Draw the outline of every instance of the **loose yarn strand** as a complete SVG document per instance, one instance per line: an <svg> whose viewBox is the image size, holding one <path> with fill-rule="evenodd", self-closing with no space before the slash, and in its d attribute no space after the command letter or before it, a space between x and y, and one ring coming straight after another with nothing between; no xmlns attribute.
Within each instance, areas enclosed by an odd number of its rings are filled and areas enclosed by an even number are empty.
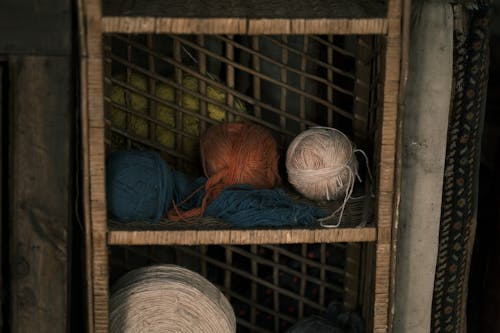
<svg viewBox="0 0 500 333"><path fill-rule="evenodd" d="M183 205L193 198L194 196L204 188L204 186L201 186L196 189L179 203L177 205L173 199L172 202L172 207L173 207L167 214L168 218L173 221L182 221L187 222L187 217L188 217L185 213L180 211L179 207ZM197 215L191 215L193 216L188 216L190 217L194 217Z"/></svg>
<svg viewBox="0 0 500 333"><path fill-rule="evenodd" d="M363 150L359 149L355 149L354 148L353 153L361 153L365 160L367 170L369 177L372 182L373 178L370 168L369 164L369 160L366 154ZM358 174L358 178L361 182L361 180Z"/></svg>
<svg viewBox="0 0 500 333"><path fill-rule="evenodd" d="M334 211L331 215L324 218L318 219L318 222L319 220L321 226L327 228L336 228L340 226L345 208L353 192L354 188L355 178L353 170L347 165L345 167L348 169L349 173L348 189L346 191L342 205ZM325 221L329 220L335 216L340 210L340 215L338 220L336 224L330 224L324 223Z"/></svg>
<svg viewBox="0 0 500 333"><path fill-rule="evenodd" d="M352 169L348 164L350 160L356 152L361 152L365 158L367 166L368 171L371 179L371 173L369 169L368 159L366 155L363 150L357 149L353 149L351 155L350 159L347 160L345 165L341 168L347 168L349 172L349 176L347 189L344 198L342 205L337 209L329 216L324 218L318 219L322 227L329 228L335 228L339 227L342 221L344 211L346 206L348 202L351 198L354 190L355 178L357 178L361 183L361 179L358 172L354 173ZM337 129L328 127L316 126L311 128L320 129L332 130L340 134L344 137L347 142L351 142L347 136L341 131ZM336 215L340 211L340 215L338 220L336 224L328 224L324 222L330 219ZM340 187L343 187L342 179L338 176L337 181Z"/></svg>
<svg viewBox="0 0 500 333"><path fill-rule="evenodd" d="M373 178L370 167L369 162L369 160L366 154L363 150L359 149L355 149L354 148L353 153L361 153L365 160L366 167L368 175L369 178L371 183L373 182ZM352 197L350 198L352 199L361 199L365 197L365 195L360 195L362 196ZM374 198L374 194L372 190L372 186L370 186L370 196ZM356 173L356 175L359 181L362 182L361 177L360 179L359 173Z"/></svg>
<svg viewBox="0 0 500 333"><path fill-rule="evenodd" d="M354 173L354 172L347 164L343 166L348 169L349 173L349 177L348 188L344 197L342 205L338 208L329 216L324 218L318 219L322 227L329 228L336 228L340 226L343 216L344 211L347 204L350 199L360 199L365 197L365 195L354 197L352 196L356 177L361 183L362 181L358 172ZM364 151L360 149L354 149L353 154L357 153L361 153L365 160L366 165L368 174L370 181L372 181L373 177L370 169L368 157ZM340 214L337 223L333 224L328 224L324 222L329 220L335 216L340 210ZM327 199L328 197L328 187L327 189ZM373 196L373 193L370 194ZM340 185L343 186L343 184Z"/></svg>

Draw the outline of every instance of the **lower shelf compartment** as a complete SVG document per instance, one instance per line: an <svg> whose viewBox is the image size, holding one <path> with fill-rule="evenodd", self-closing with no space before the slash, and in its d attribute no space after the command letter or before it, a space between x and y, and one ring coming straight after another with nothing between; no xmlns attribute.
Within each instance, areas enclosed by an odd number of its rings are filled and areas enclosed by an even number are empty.
<svg viewBox="0 0 500 333"><path fill-rule="evenodd" d="M150 265L163 264L178 265L198 273L206 278L220 290L231 303L237 320L238 333L263 333L284 332L300 320L315 315L324 314L331 303L342 304L347 311L355 311L368 323L372 317L372 293L373 287L370 277L373 271L373 251L366 251L373 248L374 243L319 243L315 244L217 245L185 246L113 246L109 250L110 270L110 289L115 290L117 280L126 273L134 269Z"/></svg>

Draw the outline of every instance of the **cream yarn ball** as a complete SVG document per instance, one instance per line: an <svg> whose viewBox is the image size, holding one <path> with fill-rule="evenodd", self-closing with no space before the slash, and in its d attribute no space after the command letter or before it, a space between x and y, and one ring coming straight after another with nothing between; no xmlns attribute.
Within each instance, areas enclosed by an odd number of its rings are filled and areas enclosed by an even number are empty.
<svg viewBox="0 0 500 333"><path fill-rule="evenodd" d="M236 321L234 312L229 302L225 297L213 284L197 273L175 265L156 265L137 269L129 272L118 280L110 298L110 333L143 333L147 332L170 333L182 332L187 333L210 333L214 332L227 333L236 333Z"/></svg>
<svg viewBox="0 0 500 333"><path fill-rule="evenodd" d="M324 127L313 127L299 134L292 142L287 150L286 165L289 181L297 191L307 198L317 201L334 200L341 198L351 191L355 180L358 175L358 163L353 145L344 133L334 128Z"/></svg>

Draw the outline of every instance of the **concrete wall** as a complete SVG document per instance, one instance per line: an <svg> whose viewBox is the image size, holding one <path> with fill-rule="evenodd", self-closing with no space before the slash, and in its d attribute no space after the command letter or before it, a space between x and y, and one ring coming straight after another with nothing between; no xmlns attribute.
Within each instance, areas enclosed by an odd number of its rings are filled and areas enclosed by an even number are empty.
<svg viewBox="0 0 500 333"><path fill-rule="evenodd" d="M448 119L451 95L453 50L453 19L451 7L446 1L414 1L410 34L410 58L403 128L404 144L399 228L394 332L429 333L430 329L433 290L438 244L439 229Z"/></svg>

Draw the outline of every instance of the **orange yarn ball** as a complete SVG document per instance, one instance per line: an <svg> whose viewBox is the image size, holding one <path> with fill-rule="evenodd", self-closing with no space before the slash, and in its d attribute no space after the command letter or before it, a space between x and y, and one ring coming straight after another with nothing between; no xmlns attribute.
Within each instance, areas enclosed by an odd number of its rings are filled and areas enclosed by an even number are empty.
<svg viewBox="0 0 500 333"><path fill-rule="evenodd" d="M201 138L201 144L200 148L203 167L205 174L213 185L218 184L225 186L236 184L247 184L259 188L273 188L281 181L278 172L278 154L275 140L269 131L260 125L238 122L231 122L215 126L208 129Z"/></svg>
<svg viewBox="0 0 500 333"><path fill-rule="evenodd" d="M205 192L201 207L182 212L176 209L169 211L169 219L176 220L191 217L198 217L202 215L207 205L217 198L221 191L230 186L240 184L249 185L260 189L276 187L281 181L278 171L278 155L276 142L270 132L264 127L254 124L239 122L229 122L210 127L200 138L200 148L202 164L205 175L208 179L204 186Z"/></svg>

